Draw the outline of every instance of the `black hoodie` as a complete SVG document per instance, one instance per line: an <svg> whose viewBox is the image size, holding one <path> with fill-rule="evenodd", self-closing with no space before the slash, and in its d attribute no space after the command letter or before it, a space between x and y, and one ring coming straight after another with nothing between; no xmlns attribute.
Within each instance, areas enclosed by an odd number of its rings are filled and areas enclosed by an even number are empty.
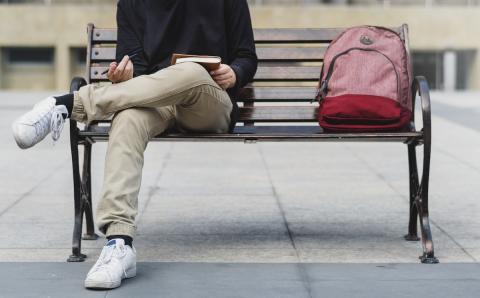
<svg viewBox="0 0 480 298"><path fill-rule="evenodd" d="M252 80L257 68L257 59L250 15L247 0L119 0L117 14L118 33L117 60L121 61L122 56L141 51L141 54L133 58L135 76L153 73L170 65L170 60L173 53L208 55L220 56L223 62L231 67L236 74L237 82L233 88L227 90L233 102L235 107L232 119L236 119L237 110L235 100L237 91Z"/></svg>

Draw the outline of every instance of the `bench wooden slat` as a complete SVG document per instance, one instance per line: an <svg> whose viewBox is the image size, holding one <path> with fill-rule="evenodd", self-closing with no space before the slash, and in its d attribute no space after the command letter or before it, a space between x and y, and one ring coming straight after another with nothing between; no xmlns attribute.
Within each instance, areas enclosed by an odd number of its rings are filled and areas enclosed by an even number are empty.
<svg viewBox="0 0 480 298"><path fill-rule="evenodd" d="M95 43L103 42L104 43L116 43L117 41L117 29L113 28L94 28L92 36L92 42Z"/></svg>
<svg viewBox="0 0 480 298"><path fill-rule="evenodd" d="M298 48L300 47L284 47L282 48L257 48L257 55L260 62L301 62L322 61L323 59L326 48L324 47ZM116 47L93 47L91 53L91 61L94 62L114 61L116 58Z"/></svg>
<svg viewBox="0 0 480 298"><path fill-rule="evenodd" d="M256 43L329 43L345 30L347 28L308 28L294 29L290 28L286 29L258 29L254 29L254 34ZM398 33L403 38L403 27L391 27L390 29Z"/></svg>
<svg viewBox="0 0 480 298"><path fill-rule="evenodd" d="M175 132L171 132L155 137L154 140L159 141L235 141L247 141L251 140L266 141L333 141L337 142L339 141L352 142L357 141L366 142L370 141L379 142L402 142L406 143L415 140L420 140L424 135L420 132L373 133L324 133L319 126L262 126L253 127L237 126L233 134L180 134ZM110 126L95 126L90 126L88 130L80 132L80 136L90 138L94 140L107 140Z"/></svg>
<svg viewBox="0 0 480 298"><path fill-rule="evenodd" d="M311 101L316 96L317 88L315 87L260 87L246 86L239 94L237 100L241 102L307 102Z"/></svg>
<svg viewBox="0 0 480 298"><path fill-rule="evenodd" d="M318 105L313 104L310 106L266 106L244 107L239 107L239 122L251 121L256 122L317 122ZM109 124L111 120L103 120L101 121L96 121L97 124Z"/></svg>
<svg viewBox="0 0 480 298"><path fill-rule="evenodd" d="M318 81L320 77L321 66L259 66L257 72L255 76L254 81Z"/></svg>
<svg viewBox="0 0 480 298"><path fill-rule="evenodd" d="M332 28L330 29L326 29L254 29L254 38L257 43L280 43L303 42L317 43L328 42L335 38L343 29ZM117 30L110 28L95 28L92 36L93 42L115 43L117 39Z"/></svg>
<svg viewBox="0 0 480 298"><path fill-rule="evenodd" d="M256 43L328 43L337 37L346 28L322 28L300 29L294 29L290 28L286 29L258 29L254 29L254 35ZM116 43L117 39L117 30L109 28L95 28L92 37L94 43ZM391 29L400 34L404 39L402 27L392 27Z"/></svg>
<svg viewBox="0 0 480 298"><path fill-rule="evenodd" d="M344 29L336 28L318 28L313 29L254 29L254 35L256 43L322 43L326 43L330 42L338 36Z"/></svg>
<svg viewBox="0 0 480 298"><path fill-rule="evenodd" d="M317 120L316 116L318 112L318 106L310 106L270 106L248 107L241 107L239 115L239 121L244 122L244 121L265 122L316 122Z"/></svg>
<svg viewBox="0 0 480 298"><path fill-rule="evenodd" d="M116 58L116 47L94 47L91 52L91 56L92 62L101 61L114 61Z"/></svg>
<svg viewBox="0 0 480 298"><path fill-rule="evenodd" d="M320 76L321 66L259 66L254 81L318 81ZM90 72L92 81L107 81L107 75L102 75L103 72L108 69L108 66L94 66L90 68Z"/></svg>
<svg viewBox="0 0 480 298"><path fill-rule="evenodd" d="M108 81L106 73L105 75L103 75L101 74L109 68L106 66L93 66L91 67L90 68L90 74L92 82L99 81Z"/></svg>
<svg viewBox="0 0 480 298"><path fill-rule="evenodd" d="M327 47L320 47L302 48L298 47L292 48L269 48L257 47L256 51L258 58L260 62L266 62L273 61L271 62L284 61L306 62L311 61L323 61L324 55Z"/></svg>

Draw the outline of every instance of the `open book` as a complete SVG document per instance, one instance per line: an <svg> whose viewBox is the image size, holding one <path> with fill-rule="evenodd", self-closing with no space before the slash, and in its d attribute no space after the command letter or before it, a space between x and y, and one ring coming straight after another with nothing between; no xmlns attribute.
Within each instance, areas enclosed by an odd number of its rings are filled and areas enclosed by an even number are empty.
<svg viewBox="0 0 480 298"><path fill-rule="evenodd" d="M215 70L219 68L222 61L221 57L215 56L195 55L177 54L173 54L171 62L171 65L188 62L193 62L201 64L204 67L209 71L211 71Z"/></svg>

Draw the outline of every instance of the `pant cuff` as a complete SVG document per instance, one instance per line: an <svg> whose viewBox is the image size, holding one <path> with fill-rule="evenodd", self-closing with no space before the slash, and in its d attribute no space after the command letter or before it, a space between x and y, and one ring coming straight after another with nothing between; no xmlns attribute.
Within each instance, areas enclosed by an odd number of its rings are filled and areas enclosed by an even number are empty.
<svg viewBox="0 0 480 298"><path fill-rule="evenodd" d="M75 91L74 94L74 100L71 118L73 120L84 123L87 122L87 116L85 112L84 106L79 97L79 95L77 91Z"/></svg>
<svg viewBox="0 0 480 298"><path fill-rule="evenodd" d="M128 236L133 238L135 233L136 227L128 224L122 223L118 222L120 223L112 223L109 225L105 234L107 238L108 237L114 235L121 235Z"/></svg>

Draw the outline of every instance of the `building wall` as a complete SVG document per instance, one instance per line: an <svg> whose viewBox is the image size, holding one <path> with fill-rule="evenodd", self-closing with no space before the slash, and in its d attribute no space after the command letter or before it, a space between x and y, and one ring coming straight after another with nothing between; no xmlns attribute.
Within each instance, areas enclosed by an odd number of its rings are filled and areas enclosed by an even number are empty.
<svg viewBox="0 0 480 298"><path fill-rule="evenodd" d="M372 24L388 26L396 26L407 22L410 26L410 38L411 48L417 50L430 50L463 49L480 51L480 7L447 7L395 6L389 7L329 6L315 5L313 6L251 6L254 27L342 27L363 24ZM72 49L84 46L86 41L86 23L93 22L100 27L115 27L115 5L76 5L67 4L50 6L34 5L0 5L0 48L11 47L32 47L45 46L55 48L54 67L39 74L37 69L28 75L24 70L8 70L4 63L0 70L0 88L44 88L67 89L72 74L78 72L78 67L72 67ZM480 64L477 57L471 68L469 87L473 89L480 89ZM39 81L39 77L46 81L43 85L33 84Z"/></svg>

